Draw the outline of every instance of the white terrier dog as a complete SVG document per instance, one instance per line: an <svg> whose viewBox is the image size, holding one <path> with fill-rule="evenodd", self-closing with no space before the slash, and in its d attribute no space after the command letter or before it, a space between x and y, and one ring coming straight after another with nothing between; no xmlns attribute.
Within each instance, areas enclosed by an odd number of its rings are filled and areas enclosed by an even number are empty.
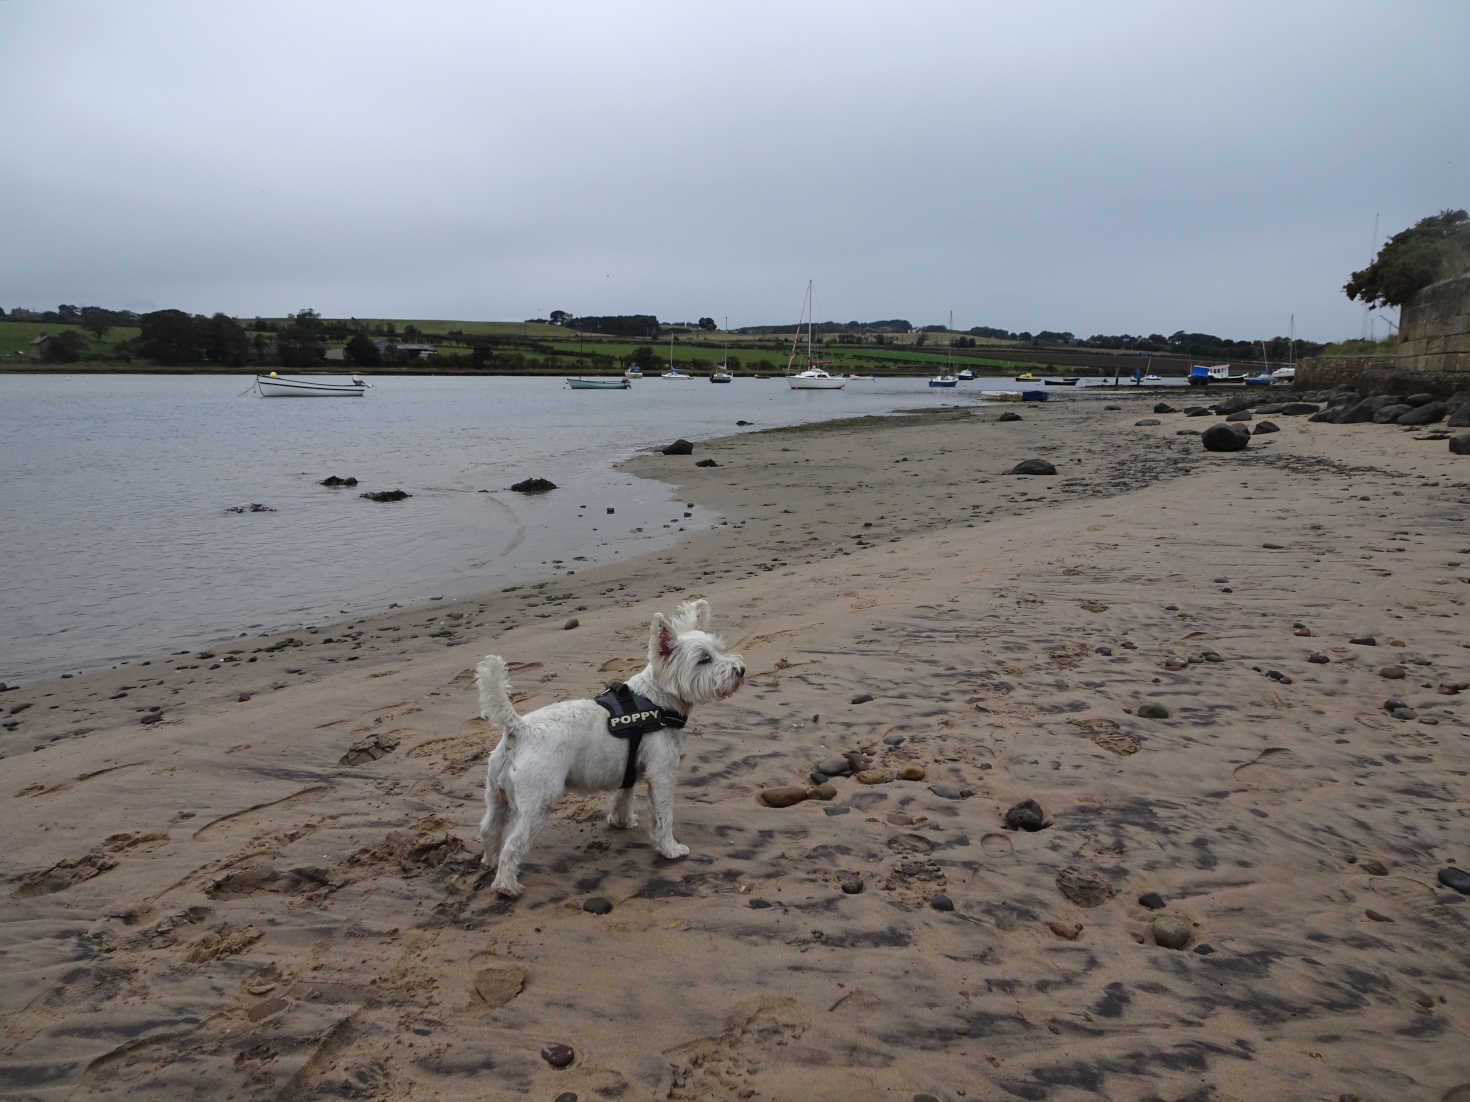
<svg viewBox="0 0 1470 1102"><path fill-rule="evenodd" d="M647 781L652 811L651 838L661 856L677 860L690 852L673 834L673 792L682 746L681 728L692 706L732 695L742 684L746 669L741 655L725 651L723 641L708 632L709 606L705 599L682 603L671 618L656 613L650 625L647 666L625 684L596 698L553 703L521 717L512 706L505 660L491 654L476 667L481 716L502 729L502 737L488 759L485 813L478 830L484 846L482 864L497 868L492 887L500 895L514 898L522 892L518 871L552 804L569 788L584 791L618 789L607 816L610 827L625 828L637 825L632 806L633 784L640 777Z"/></svg>

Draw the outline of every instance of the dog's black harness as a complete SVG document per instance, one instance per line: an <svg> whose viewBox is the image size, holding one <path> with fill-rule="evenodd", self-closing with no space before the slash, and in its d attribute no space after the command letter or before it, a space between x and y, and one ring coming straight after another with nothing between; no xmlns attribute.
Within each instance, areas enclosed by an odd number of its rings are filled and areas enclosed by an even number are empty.
<svg viewBox="0 0 1470 1102"><path fill-rule="evenodd" d="M627 762L621 788L632 788L637 779L636 760L642 736L646 733L663 727L680 728L685 726L687 717L679 712L659 707L646 698L634 693L624 682L614 685L594 698L597 703L609 712L608 731L614 737L627 740L628 746Z"/></svg>

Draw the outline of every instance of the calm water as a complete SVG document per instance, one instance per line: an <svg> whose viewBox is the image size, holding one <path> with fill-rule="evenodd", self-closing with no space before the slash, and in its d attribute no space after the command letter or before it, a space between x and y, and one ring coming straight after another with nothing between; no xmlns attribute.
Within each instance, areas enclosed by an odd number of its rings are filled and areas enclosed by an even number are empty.
<svg viewBox="0 0 1470 1102"><path fill-rule="evenodd" d="M250 377L122 375L0 375L0 488L7 508L0 555L0 679L12 683L109 665L125 658L201 645L244 632L277 630L440 596L455 596L667 546L683 527L707 526L714 518L700 509L689 519L666 485L617 474L611 464L651 445L847 416L976 402L981 389L1015 389L1011 379L978 380L953 390L928 388L923 379L852 382L839 392L792 392L779 380L740 379L727 386L648 379L623 392L568 391L559 379L376 377L365 399L265 399L243 394ZM559 490L535 498L507 491L510 484L535 475L557 482ZM398 503L372 503L360 491L393 489L414 495ZM330 490L317 484L332 474L359 479L357 488ZM230 506L265 504L275 512L234 514Z"/></svg>

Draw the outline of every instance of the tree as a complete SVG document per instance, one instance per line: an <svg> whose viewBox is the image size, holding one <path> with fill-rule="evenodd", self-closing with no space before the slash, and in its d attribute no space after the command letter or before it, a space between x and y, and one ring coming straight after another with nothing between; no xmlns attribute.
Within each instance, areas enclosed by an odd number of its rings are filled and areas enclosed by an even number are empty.
<svg viewBox="0 0 1470 1102"><path fill-rule="evenodd" d="M1470 271L1470 217L1464 209L1444 209L1437 215L1427 217L1390 238L1367 268L1354 273L1343 289L1349 299L1359 299L1369 305L1401 306L1429 284Z"/></svg>
<svg viewBox="0 0 1470 1102"><path fill-rule="evenodd" d="M357 366L365 367L378 366L381 362L381 353L376 343L367 336L359 333L348 340L344 349L344 353L349 362Z"/></svg>
<svg viewBox="0 0 1470 1102"><path fill-rule="evenodd" d="M653 350L650 346L639 346L634 349L629 358L630 362L642 369L651 368L655 362L655 356Z"/></svg>
<svg viewBox="0 0 1470 1102"><path fill-rule="evenodd" d="M325 328L319 314L310 308L305 308L294 315L289 315L286 326L279 336L278 347L281 364L291 367L309 367L320 361L325 355Z"/></svg>
<svg viewBox="0 0 1470 1102"><path fill-rule="evenodd" d="M552 310L549 316L549 320L551 324L559 326L565 326L569 324L572 319L572 315L566 311L560 310Z"/></svg>
<svg viewBox="0 0 1470 1102"><path fill-rule="evenodd" d="M241 325L226 314L217 313L207 320L196 319L197 326L202 332L205 356L210 362L232 366L243 366L248 361L249 343L247 333Z"/></svg>
<svg viewBox="0 0 1470 1102"><path fill-rule="evenodd" d="M85 335L78 329L68 329L50 337L42 347L42 359L49 363L73 363L79 361L86 349L87 341Z"/></svg>
<svg viewBox="0 0 1470 1102"><path fill-rule="evenodd" d="M193 317L178 309L166 309L145 314L140 319L139 349L143 356L160 364L175 365L198 364L204 357L203 340Z"/></svg>
<svg viewBox="0 0 1470 1102"><path fill-rule="evenodd" d="M717 329L717 325L712 317L701 317L698 321L698 327L702 330L711 331Z"/></svg>
<svg viewBox="0 0 1470 1102"><path fill-rule="evenodd" d="M81 323L98 341L102 340L111 326L112 322L111 312L96 307L88 306L81 309Z"/></svg>

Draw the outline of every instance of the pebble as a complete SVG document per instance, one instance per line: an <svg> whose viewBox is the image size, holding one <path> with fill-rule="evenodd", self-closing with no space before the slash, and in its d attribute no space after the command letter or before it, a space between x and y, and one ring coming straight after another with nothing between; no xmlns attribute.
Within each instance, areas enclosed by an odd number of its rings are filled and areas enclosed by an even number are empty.
<svg viewBox="0 0 1470 1102"><path fill-rule="evenodd" d="M821 801L829 801L835 798L837 792L836 787L829 783L822 783L809 788L806 792L807 797Z"/></svg>
<svg viewBox="0 0 1470 1102"><path fill-rule="evenodd" d="M1207 956L1212 954L1216 951L1212 946L1206 943L1203 943L1196 946L1193 951L1197 954L1203 956Z"/></svg>
<svg viewBox="0 0 1470 1102"><path fill-rule="evenodd" d="M604 915L611 912L613 908L612 904L607 899L600 897L591 897L584 902L583 906L583 910L594 915Z"/></svg>
<svg viewBox="0 0 1470 1102"><path fill-rule="evenodd" d="M773 906L769 901L759 898L754 898L749 901L747 905L749 909L768 909Z"/></svg>
<svg viewBox="0 0 1470 1102"><path fill-rule="evenodd" d="M563 1092L554 1098L554 1102L578 1102L578 1096L573 1092Z"/></svg>
<svg viewBox="0 0 1470 1102"><path fill-rule="evenodd" d="M856 705L866 703L871 701L875 698L870 694L860 694L850 699L850 704Z"/></svg>
<svg viewBox="0 0 1470 1102"><path fill-rule="evenodd" d="M562 1044L551 1044L542 1048L541 1055L553 1068L564 1068L571 1064L575 1058L574 1050L569 1046Z"/></svg>
<svg viewBox="0 0 1470 1102"><path fill-rule="evenodd" d="M952 912L956 907L950 897L943 893L937 893L930 899L930 905L935 911Z"/></svg>
<svg viewBox="0 0 1470 1102"><path fill-rule="evenodd" d="M809 774L809 778L813 785L821 785L828 781L828 775L820 771L814 770Z"/></svg>
<svg viewBox="0 0 1470 1102"><path fill-rule="evenodd" d="M967 789L960 789L947 784L935 784L930 786L930 791L936 795L943 798L956 800L965 798L972 793Z"/></svg>
<svg viewBox="0 0 1470 1102"><path fill-rule="evenodd" d="M1372 909L1365 909L1366 917L1375 922L1388 923L1394 922L1394 919Z"/></svg>
<svg viewBox="0 0 1470 1102"><path fill-rule="evenodd" d="M1185 948L1190 938L1192 927L1186 919L1170 916L1159 916L1154 919L1151 927L1155 943L1163 947L1177 950Z"/></svg>
<svg viewBox="0 0 1470 1102"><path fill-rule="evenodd" d="M1349 642L1354 645L1371 646L1377 646L1376 639L1372 636L1358 636L1350 639Z"/></svg>
<svg viewBox="0 0 1470 1102"><path fill-rule="evenodd" d="M896 734L887 735L883 740L884 744L892 747L896 747L902 744L905 740L905 736Z"/></svg>
<svg viewBox="0 0 1470 1102"><path fill-rule="evenodd" d="M844 756L825 759L816 766L817 771L830 776L846 776L852 772L851 764Z"/></svg>
<svg viewBox="0 0 1470 1102"><path fill-rule="evenodd" d="M887 783L892 779L885 771L874 769L865 769L856 774L855 779L860 783L867 785L875 785Z"/></svg>
<svg viewBox="0 0 1470 1102"><path fill-rule="evenodd" d="M1167 708L1160 704L1150 702L1142 704L1138 707L1135 714L1141 718L1168 719L1170 714Z"/></svg>
<svg viewBox="0 0 1470 1102"><path fill-rule="evenodd" d="M1463 895L1470 895L1470 874L1454 866L1449 866L1439 871L1437 878L1439 883Z"/></svg>
<svg viewBox="0 0 1470 1102"><path fill-rule="evenodd" d="M1144 907L1153 910L1163 909L1166 905L1166 900L1158 893L1154 892L1150 892L1142 895L1138 898L1137 902Z"/></svg>
<svg viewBox="0 0 1470 1102"><path fill-rule="evenodd" d="M1110 883L1099 875L1073 866L1067 866L1057 874L1056 883L1059 890L1066 898L1078 905L1086 908L1095 907L1109 900L1114 894L1114 889Z"/></svg>
<svg viewBox="0 0 1470 1102"><path fill-rule="evenodd" d="M563 630L571 630L579 627L579 620L575 617L567 620L563 626Z"/></svg>
<svg viewBox="0 0 1470 1102"><path fill-rule="evenodd" d="M1065 940L1072 941L1077 939L1083 928L1081 924L1069 924L1054 920L1050 920L1046 924L1053 934Z"/></svg>
<svg viewBox="0 0 1470 1102"><path fill-rule="evenodd" d="M803 801L808 798L808 789L794 786L784 786L763 790L759 796L762 803L769 807L780 808L788 807Z"/></svg>
<svg viewBox="0 0 1470 1102"><path fill-rule="evenodd" d="M838 879L841 890L847 894L859 894L864 890L865 884L862 876L856 873L840 873Z"/></svg>
<svg viewBox="0 0 1470 1102"><path fill-rule="evenodd" d="M1378 672L1380 677L1392 680L1399 680L1405 678L1406 672L1401 666L1393 665L1381 667Z"/></svg>
<svg viewBox="0 0 1470 1102"><path fill-rule="evenodd" d="M919 781L924 779L926 774L922 766L914 764L903 766L898 775L900 779L908 781Z"/></svg>
<svg viewBox="0 0 1470 1102"><path fill-rule="evenodd" d="M1041 806L1033 799L1027 799L1008 809L1004 815L1004 824L1006 829L1033 832L1041 830L1046 826L1045 813Z"/></svg>
<svg viewBox="0 0 1470 1102"><path fill-rule="evenodd" d="M1319 664L1326 664L1330 662L1329 656L1321 652L1313 652L1308 655L1306 660L1310 663Z"/></svg>

